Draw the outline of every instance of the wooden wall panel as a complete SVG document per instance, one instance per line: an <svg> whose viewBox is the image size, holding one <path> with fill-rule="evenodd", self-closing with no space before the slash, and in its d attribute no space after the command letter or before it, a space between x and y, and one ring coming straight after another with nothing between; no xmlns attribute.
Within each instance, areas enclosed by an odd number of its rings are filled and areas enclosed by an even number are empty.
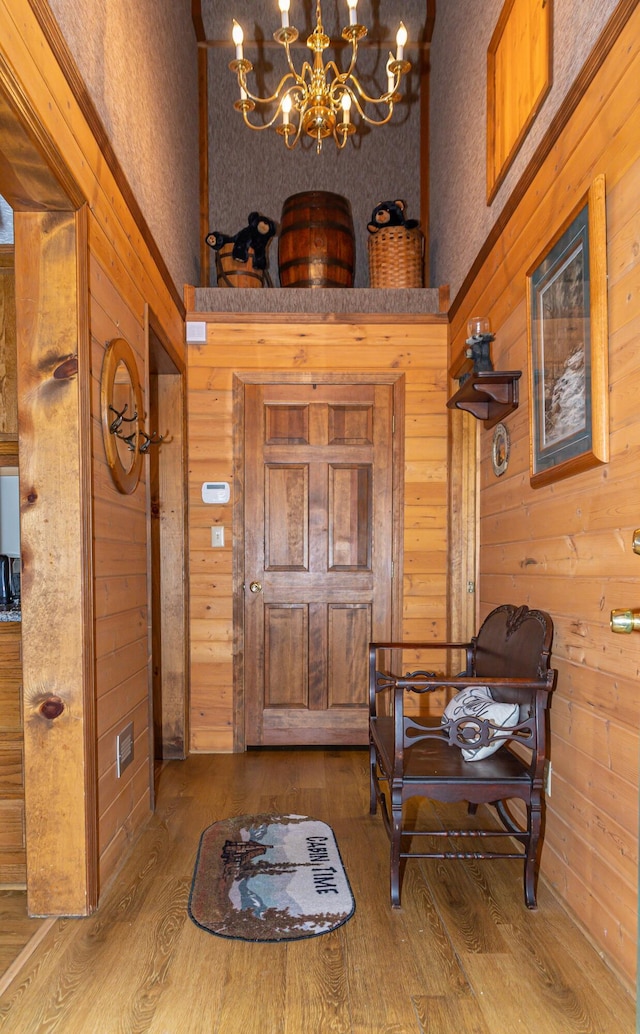
<svg viewBox="0 0 640 1034"><path fill-rule="evenodd" d="M609 626L610 609L639 606L640 558L631 551L632 530L639 526L640 428L637 411L640 358L636 344L640 333L640 108L637 85L640 77L640 9L636 10L613 49L463 298L456 301L452 326L452 373L459 367L467 318L478 311L490 315L496 335L492 354L496 369L522 369L520 409L506 418L512 445L508 470L498 479L491 470L491 432L479 427L480 517L479 588L481 616L501 602L523 603L549 610L555 622L553 659L560 675L551 711L552 792L548 804L542 871L613 967L630 984L635 977L636 953L640 691L637 678L640 637L612 635ZM598 173L606 177L609 334L610 463L534 491L529 484L529 416L525 282L528 268ZM464 472L451 471L460 487Z"/></svg>
<svg viewBox="0 0 640 1034"><path fill-rule="evenodd" d="M0 409L0 440L15 440L17 436L17 412L16 337L15 284L13 246L0 245L0 398L2 402Z"/></svg>
<svg viewBox="0 0 640 1034"><path fill-rule="evenodd" d="M447 513L446 323L441 319L418 318L415 323L394 325L376 318L376 323L349 324L287 321L282 323L209 322L207 344L189 347L189 462L191 618L191 746L193 751L229 751L233 749L233 688L232 505L211 507L201 503L201 482L212 478L233 481L233 405L232 388L234 371L265 370L369 371L394 370L406 375L405 472L406 508L404 534L404 638L446 635ZM210 526L215 523L227 526L225 550L210 548Z"/></svg>
<svg viewBox="0 0 640 1034"><path fill-rule="evenodd" d="M16 622L0 622L0 886L26 886L26 854L25 850L22 689L21 636L21 624Z"/></svg>
<svg viewBox="0 0 640 1034"><path fill-rule="evenodd" d="M96 628L110 627L109 643L96 636L96 720L98 784L98 848L101 885L108 881L118 857L112 850L135 812L147 815L151 808L149 769L150 746L148 669L149 653L147 599L147 568L146 463L137 490L128 496L117 491L106 463L102 434L100 399L101 370L106 345L115 337L125 337L135 354L140 380L144 386L145 337L144 330L144 298L119 257L111 255L108 270L103 264L109 251L103 234L95 225L89 241L98 247L90 253L90 301L92 340L92 405L94 453L93 483L94 529L94 588ZM129 722L134 722L134 762L116 778L116 737Z"/></svg>

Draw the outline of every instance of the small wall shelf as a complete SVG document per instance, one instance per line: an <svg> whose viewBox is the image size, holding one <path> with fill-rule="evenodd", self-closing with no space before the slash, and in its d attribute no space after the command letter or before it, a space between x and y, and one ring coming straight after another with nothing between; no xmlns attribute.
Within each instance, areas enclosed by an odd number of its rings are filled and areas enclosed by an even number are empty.
<svg viewBox="0 0 640 1034"><path fill-rule="evenodd" d="M486 428L492 427L510 412L516 409L519 403L518 392L518 382L521 376L521 371L482 371L475 373L471 373L447 403L448 408L459 408L469 412L478 419L483 420Z"/></svg>

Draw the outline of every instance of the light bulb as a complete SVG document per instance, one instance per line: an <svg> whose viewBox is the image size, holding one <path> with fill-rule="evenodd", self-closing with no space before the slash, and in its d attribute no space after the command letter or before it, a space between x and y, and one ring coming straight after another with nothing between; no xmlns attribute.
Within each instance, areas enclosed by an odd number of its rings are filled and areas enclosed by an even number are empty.
<svg viewBox="0 0 640 1034"><path fill-rule="evenodd" d="M243 31L241 26L234 19L233 23L232 38L236 48L236 60L243 60Z"/></svg>
<svg viewBox="0 0 640 1034"><path fill-rule="evenodd" d="M406 28L401 21L396 37L397 49L396 60L400 61L403 60L404 52L404 47L407 42L408 36Z"/></svg>
<svg viewBox="0 0 640 1034"><path fill-rule="evenodd" d="M357 0L347 0L349 11L349 24L354 26L357 22L357 14L356 10L357 6Z"/></svg>
<svg viewBox="0 0 640 1034"><path fill-rule="evenodd" d="M491 334L491 323L489 317L479 316L473 316L468 320L467 328L469 337L475 337Z"/></svg>
<svg viewBox="0 0 640 1034"><path fill-rule="evenodd" d="M343 123L346 124L350 122L351 96L346 92L342 94L341 101L341 105L343 113Z"/></svg>
<svg viewBox="0 0 640 1034"><path fill-rule="evenodd" d="M282 101L282 108L283 124L285 125L290 122L290 114L292 106L292 102L290 94L286 94Z"/></svg>

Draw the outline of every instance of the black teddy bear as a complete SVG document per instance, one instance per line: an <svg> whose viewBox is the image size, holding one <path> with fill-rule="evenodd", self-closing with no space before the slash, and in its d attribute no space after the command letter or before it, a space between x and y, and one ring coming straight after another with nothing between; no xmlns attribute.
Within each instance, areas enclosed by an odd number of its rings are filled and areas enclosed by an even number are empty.
<svg viewBox="0 0 640 1034"><path fill-rule="evenodd" d="M253 248L253 256L252 263L254 268L264 270L267 265L266 250L269 240L275 235L276 225L273 220L257 212L251 212L248 217L248 225L233 236L226 235L218 231L213 231L206 236L206 243L217 252L226 244L233 244L232 257L237 261L244 262L248 260L249 250Z"/></svg>
<svg viewBox="0 0 640 1034"><path fill-rule="evenodd" d="M368 224L367 228L370 233L375 233L380 229L387 226L404 226L408 229L412 229L418 226L418 221L414 219L406 220L404 213L406 205L403 200L398 199L393 201L386 201L376 205L372 213L371 220Z"/></svg>

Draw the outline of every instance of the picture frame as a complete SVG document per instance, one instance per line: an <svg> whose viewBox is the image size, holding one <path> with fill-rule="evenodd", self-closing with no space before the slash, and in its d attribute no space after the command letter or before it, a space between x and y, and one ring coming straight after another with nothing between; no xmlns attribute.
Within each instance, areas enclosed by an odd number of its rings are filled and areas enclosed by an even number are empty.
<svg viewBox="0 0 640 1034"><path fill-rule="evenodd" d="M605 187L604 175L595 179L588 191L547 244L527 273L527 314L530 440L530 484L539 488L609 461L608 350Z"/></svg>
<svg viewBox="0 0 640 1034"><path fill-rule="evenodd" d="M553 79L553 4L550 0L505 0L487 51L487 115L486 128L487 150L487 205L492 204L551 88ZM522 42L528 41L527 59L522 61Z"/></svg>

